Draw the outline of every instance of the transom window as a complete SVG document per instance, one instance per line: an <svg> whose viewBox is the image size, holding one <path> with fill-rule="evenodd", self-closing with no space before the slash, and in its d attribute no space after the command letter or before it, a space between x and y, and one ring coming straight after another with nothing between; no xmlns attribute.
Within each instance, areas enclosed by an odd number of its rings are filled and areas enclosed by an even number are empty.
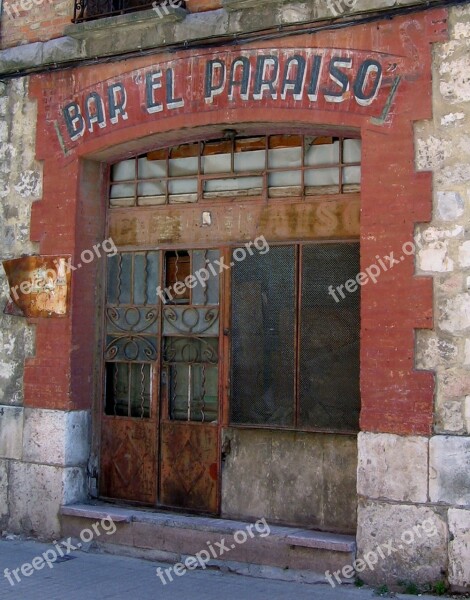
<svg viewBox="0 0 470 600"><path fill-rule="evenodd" d="M345 194L359 191L361 172L361 140L320 136L286 135L274 135L259 137L243 137L180 145L155 151L115 164L112 169L110 187L110 207L153 206L157 205L194 203L200 200L266 199L341 194Z"/></svg>

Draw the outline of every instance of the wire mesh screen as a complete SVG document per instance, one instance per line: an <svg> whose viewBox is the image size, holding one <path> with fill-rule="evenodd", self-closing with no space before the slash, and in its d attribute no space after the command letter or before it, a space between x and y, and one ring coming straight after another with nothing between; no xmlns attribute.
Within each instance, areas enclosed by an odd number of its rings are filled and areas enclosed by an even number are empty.
<svg viewBox="0 0 470 600"><path fill-rule="evenodd" d="M256 254L247 257L243 262L235 263L232 274L232 348L231 421L235 423L289 426L294 424L295 372L295 246L290 246L273 247L264 255Z"/></svg>
<svg viewBox="0 0 470 600"><path fill-rule="evenodd" d="M337 292L338 303L329 292L329 285L335 288L350 279L355 279L359 270L359 243L339 243L335 244L313 244L303 246L302 261L302 280L300 330L300 362L299 367L300 387L299 392L300 426L304 428L316 428L328 430L357 430L360 404L359 383L360 290L351 293L344 291L345 299Z"/></svg>

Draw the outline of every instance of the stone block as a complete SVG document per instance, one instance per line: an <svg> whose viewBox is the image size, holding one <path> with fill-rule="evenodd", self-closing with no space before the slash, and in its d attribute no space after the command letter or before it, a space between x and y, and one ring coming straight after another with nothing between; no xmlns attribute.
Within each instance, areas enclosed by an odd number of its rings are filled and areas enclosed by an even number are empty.
<svg viewBox="0 0 470 600"><path fill-rule="evenodd" d="M416 367L419 369L433 370L440 366L448 367L453 366L458 357L458 345L451 339L445 339L436 335L435 331L427 330L418 330L416 333Z"/></svg>
<svg viewBox="0 0 470 600"><path fill-rule="evenodd" d="M43 61L46 63L58 62L80 58L83 54L82 49L82 45L79 41L67 36L65 36L45 42L43 46Z"/></svg>
<svg viewBox="0 0 470 600"><path fill-rule="evenodd" d="M21 459L23 446L23 430L24 408L15 406L0 406L0 458L17 459Z"/></svg>
<svg viewBox="0 0 470 600"><path fill-rule="evenodd" d="M392 504L370 501L359 501L357 538L358 550L357 557L366 561L369 556L369 565L358 574L366 583L395 585L403 581L409 581L418 584L426 584L442 580L447 567L447 540L448 534L446 520L438 510L422 506Z"/></svg>
<svg viewBox="0 0 470 600"><path fill-rule="evenodd" d="M464 209L464 202L460 194L456 192L441 192L437 191L437 213L440 219L447 221L453 221L463 215Z"/></svg>
<svg viewBox="0 0 470 600"><path fill-rule="evenodd" d="M470 506L470 437L464 436L451 436L439 435L431 438L430 443L429 487L430 501L435 502L442 502L455 505Z"/></svg>
<svg viewBox="0 0 470 600"><path fill-rule="evenodd" d="M0 71L4 73L6 72L15 71L25 68L29 68L35 66L40 66L42 60L43 44L39 42L29 43L31 44L22 45L7 49L0 52Z"/></svg>
<svg viewBox="0 0 470 600"><path fill-rule="evenodd" d="M464 406L461 399L451 400L438 394L436 399L435 412L435 420L436 432L441 433L465 433L466 429L466 424L464 418Z"/></svg>
<svg viewBox="0 0 470 600"><path fill-rule="evenodd" d="M53 410L26 408L25 413L25 421L23 447L23 456L25 461L37 463L62 466L76 466L86 464L89 455L90 433L90 416L88 411L75 411L69 412Z"/></svg>
<svg viewBox="0 0 470 600"><path fill-rule="evenodd" d="M52 539L60 534L59 512L61 504L82 501L86 498L86 478L84 469L76 468L63 468L52 466L12 462L10 466L9 493L10 518L8 527L12 532L26 534L45 539Z"/></svg>
<svg viewBox="0 0 470 600"><path fill-rule="evenodd" d="M361 432L358 437L358 493L369 498L385 498L398 501L419 502L425 502L427 498L428 454L428 438L417 436L401 436L382 433L378 434Z"/></svg>
<svg viewBox="0 0 470 600"><path fill-rule="evenodd" d="M466 293L445 300L439 307L439 314L438 323L441 329L454 334L463 332L470 328L470 295Z"/></svg>
<svg viewBox="0 0 470 600"><path fill-rule="evenodd" d="M459 258L460 266L464 268L466 268L470 267L470 241L465 241L460 245L459 250Z"/></svg>
<svg viewBox="0 0 470 600"><path fill-rule="evenodd" d="M467 431L470 433L470 396L466 396L464 404L464 417Z"/></svg>
<svg viewBox="0 0 470 600"><path fill-rule="evenodd" d="M448 510L448 521L450 538L449 547L449 582L451 586L459 591L467 591L470 586L470 510L454 509Z"/></svg>
<svg viewBox="0 0 470 600"><path fill-rule="evenodd" d="M451 272L454 268L454 262L449 256L448 241L438 241L429 244L429 246L419 250L418 255L418 266L421 271L432 272Z"/></svg>

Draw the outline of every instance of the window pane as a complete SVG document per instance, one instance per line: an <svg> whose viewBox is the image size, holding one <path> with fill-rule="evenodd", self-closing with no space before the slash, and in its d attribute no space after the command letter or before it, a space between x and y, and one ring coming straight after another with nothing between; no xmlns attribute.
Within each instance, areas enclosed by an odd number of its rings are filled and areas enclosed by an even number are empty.
<svg viewBox="0 0 470 600"><path fill-rule="evenodd" d="M264 255L256 254L234 265L232 273L232 370L231 419L233 423L259 424L287 426L294 424L294 371L295 291L295 246L274 246Z"/></svg>
<svg viewBox="0 0 470 600"><path fill-rule="evenodd" d="M215 154L203 157L203 174L231 173L231 154Z"/></svg>
<svg viewBox="0 0 470 600"><path fill-rule="evenodd" d="M323 169L309 170L305 171L305 186L316 186L339 185L339 168L334 168L332 169Z"/></svg>
<svg viewBox="0 0 470 600"><path fill-rule="evenodd" d="M253 190L253 195L261 192L263 185L263 177L240 177L238 178L217 179L205 181L204 188L205 192L236 192L240 190Z"/></svg>
<svg viewBox="0 0 470 600"><path fill-rule="evenodd" d="M177 338L171 337L164 340L164 360L169 376L169 397L170 419L175 420L207 422L217 421L218 397L218 338Z"/></svg>
<svg viewBox="0 0 470 600"><path fill-rule="evenodd" d="M193 157L170 159L169 163L170 173L170 177L175 177L193 175L198 175L198 159L197 155Z"/></svg>
<svg viewBox="0 0 470 600"><path fill-rule="evenodd" d="M166 161L162 160L158 160L150 161L146 157L140 158L138 162L139 166L139 179L147 179L165 177L166 175Z"/></svg>
<svg viewBox="0 0 470 600"><path fill-rule="evenodd" d="M270 149L268 157L268 164L269 168L291 168L300 167L302 163L302 149L300 148L292 148Z"/></svg>
<svg viewBox="0 0 470 600"><path fill-rule="evenodd" d="M135 186L132 182L131 184L119 184L111 186L110 199L126 198L134 198L135 194Z"/></svg>
<svg viewBox="0 0 470 600"><path fill-rule="evenodd" d="M112 170L112 176L111 178L113 182L120 181L131 180L135 180L135 172L136 162L134 158L129 160L125 160L113 165Z"/></svg>
<svg viewBox="0 0 470 600"><path fill-rule="evenodd" d="M106 363L105 405L105 415L128 416L129 404L129 364L121 363Z"/></svg>
<svg viewBox="0 0 470 600"><path fill-rule="evenodd" d="M361 167L358 166L354 167L345 167L343 170L343 184L360 184L361 180Z"/></svg>
<svg viewBox="0 0 470 600"><path fill-rule="evenodd" d="M343 147L343 163L361 163L361 151L362 147L361 140L355 139L351 139L347 140L344 140Z"/></svg>
<svg viewBox="0 0 470 600"><path fill-rule="evenodd" d="M336 142L317 144L313 143L306 149L305 158L305 166L335 165L339 163L339 141L334 141Z"/></svg>
<svg viewBox="0 0 470 600"><path fill-rule="evenodd" d="M357 430L360 404L359 383L360 290L353 293L344 292L345 299L337 292L338 303L329 292L329 286L337 287L350 279L355 279L359 270L359 243L340 243L336 244L312 244L303 246L302 270L302 292L300 350L300 426L331 430Z"/></svg>
<svg viewBox="0 0 470 600"><path fill-rule="evenodd" d="M106 363L106 395L105 414L113 416L128 416L140 418L150 418L150 412L151 384L150 382L151 366L147 364Z"/></svg>
<svg viewBox="0 0 470 600"><path fill-rule="evenodd" d="M138 198L147 197L152 197L165 196L166 192L166 182L151 181L153 182L138 183Z"/></svg>
<svg viewBox="0 0 470 600"><path fill-rule="evenodd" d="M266 157L265 149L260 151L254 151L242 152L235 154L234 159L234 169L236 173L245 173L251 171L264 171L265 167Z"/></svg>
<svg viewBox="0 0 470 600"><path fill-rule="evenodd" d="M199 272L201 276L197 281L193 288L192 295L192 305L219 305L219 273L220 269L219 265L220 255L220 251L216 250L194 250L192 253L192 274L194 275ZM203 279L207 280L201 284Z"/></svg>

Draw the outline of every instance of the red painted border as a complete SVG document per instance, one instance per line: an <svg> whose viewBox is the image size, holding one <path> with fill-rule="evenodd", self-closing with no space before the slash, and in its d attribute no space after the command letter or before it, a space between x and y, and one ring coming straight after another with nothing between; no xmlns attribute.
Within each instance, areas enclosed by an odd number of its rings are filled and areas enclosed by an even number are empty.
<svg viewBox="0 0 470 600"><path fill-rule="evenodd" d="M412 241L415 223L431 220L432 188L431 174L415 173L413 121L431 118L431 42L447 40L446 10L433 10L407 17L401 17L337 31L280 40L276 47L319 47L380 52L403 57L408 65L386 123L379 127L363 114L290 108L267 109L258 106L226 107L204 113L196 112L148 122L134 114L129 124L84 141L65 157L60 147L53 120L58 106L78 92L122 73L143 68L169 57L152 57L115 64L81 68L32 78L30 92L38 103L37 157L44 161L44 198L32 206L31 239L40 242L41 253L78 255L92 240L101 240L104 232L104 204L100 186L104 180L99 166L83 160L99 153L113 161L128 151L139 152L136 140L150 136L164 144L194 136L194 127L218 132L233 124L270 123L273 129L285 125L359 129L363 140L363 164L361 242L361 259L363 270L392 251L400 257L403 243ZM414 257L409 257L382 274L375 285L370 283L362 288L362 337L361 356L362 430L405 434L430 434L432 425L434 382L432 373L414 371L414 329L432 327L432 280L414 276ZM27 361L25 376L25 406L68 410L91 407L93 391L93 362L96 277L98 267L84 270L74 278L71 319L57 320L37 320L36 356ZM176 57L184 60L184 53Z"/></svg>

